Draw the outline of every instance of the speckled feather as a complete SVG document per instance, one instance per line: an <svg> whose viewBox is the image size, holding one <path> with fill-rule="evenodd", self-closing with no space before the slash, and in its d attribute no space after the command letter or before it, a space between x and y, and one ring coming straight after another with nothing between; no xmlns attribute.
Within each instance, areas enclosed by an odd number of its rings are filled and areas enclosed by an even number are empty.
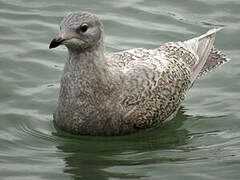
<svg viewBox="0 0 240 180"><path fill-rule="evenodd" d="M109 63L117 64L121 70L126 75L123 84L123 89L121 95L121 100L120 104L123 108L123 118L126 123L136 128L149 128L160 125L163 122L173 113L177 110L180 104L183 100L186 92L191 83L190 80L191 71L188 61L194 61L194 59L188 51L180 46L178 43L167 44L159 48L151 50L141 49L136 49L115 54L110 58Z"/></svg>
<svg viewBox="0 0 240 180"><path fill-rule="evenodd" d="M167 43L155 49L148 49L139 48L116 53L107 57L104 54L103 37L103 31L100 39L96 40L95 44L90 44L84 39L85 44L79 46L78 50L69 42L65 44L68 47L69 53L62 78L58 104L54 117L58 125L64 129L77 134L102 135L119 135L134 132L140 129L144 129L156 127L160 125L164 122L173 118L177 111L187 92L196 80L196 78L209 71L228 61L228 59L219 51L213 48L213 44L216 32L221 29L214 29L199 37L182 42L173 42ZM74 13L64 18L62 25L68 29L72 28L79 24L88 22L89 17L92 23L99 27L98 31L102 31L102 25L96 16L88 13Z"/></svg>

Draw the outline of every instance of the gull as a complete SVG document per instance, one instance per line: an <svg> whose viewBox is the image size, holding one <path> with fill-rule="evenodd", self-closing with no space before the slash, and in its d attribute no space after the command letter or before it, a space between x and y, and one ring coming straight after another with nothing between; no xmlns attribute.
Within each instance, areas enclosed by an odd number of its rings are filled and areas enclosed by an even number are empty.
<svg viewBox="0 0 240 180"><path fill-rule="evenodd" d="M214 47L215 33L223 28L212 29L200 36L181 42L169 42L153 49L138 48L115 53L107 56L105 54L103 38L104 34L103 29L103 25L97 16L87 12L73 12L64 17L60 24L60 32L58 36L51 41L49 48L54 48L64 44L67 48L68 54L61 79L59 96L57 107L53 115L54 120L59 127L73 134L85 135L104 136L122 135L132 133L142 129L147 129L158 127L165 122L174 118L188 91L199 77L230 60L224 54Z"/></svg>

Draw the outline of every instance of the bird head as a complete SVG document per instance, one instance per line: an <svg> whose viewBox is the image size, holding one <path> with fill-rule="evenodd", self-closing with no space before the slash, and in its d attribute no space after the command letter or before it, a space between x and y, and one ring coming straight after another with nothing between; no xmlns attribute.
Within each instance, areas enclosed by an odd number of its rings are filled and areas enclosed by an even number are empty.
<svg viewBox="0 0 240 180"><path fill-rule="evenodd" d="M64 45L70 50L82 50L96 46L102 38L103 34L103 26L99 19L94 15L87 12L74 12L76 13L71 13L64 17L60 24L60 32L58 36L52 40L49 46L50 50L52 48L58 47L60 45Z"/></svg>

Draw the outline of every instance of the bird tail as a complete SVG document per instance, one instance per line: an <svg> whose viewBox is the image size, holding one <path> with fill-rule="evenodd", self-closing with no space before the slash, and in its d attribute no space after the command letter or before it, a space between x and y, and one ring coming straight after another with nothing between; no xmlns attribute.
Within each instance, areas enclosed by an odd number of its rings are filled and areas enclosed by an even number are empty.
<svg viewBox="0 0 240 180"><path fill-rule="evenodd" d="M207 60L204 65L199 74L198 73L198 77L200 77L216 68L224 64L229 61L231 60L225 56L227 55L224 54L219 50L215 48L213 48L210 53L210 54L207 59Z"/></svg>
<svg viewBox="0 0 240 180"><path fill-rule="evenodd" d="M192 53L193 53L198 57L196 62L193 66L193 73L191 81L193 82L197 79L196 78L208 72L222 64L229 61L224 54L223 54L218 50L214 48L213 44L216 36L216 32L224 28L219 28L215 29L211 29L206 33L196 38L194 38L184 42L184 43Z"/></svg>

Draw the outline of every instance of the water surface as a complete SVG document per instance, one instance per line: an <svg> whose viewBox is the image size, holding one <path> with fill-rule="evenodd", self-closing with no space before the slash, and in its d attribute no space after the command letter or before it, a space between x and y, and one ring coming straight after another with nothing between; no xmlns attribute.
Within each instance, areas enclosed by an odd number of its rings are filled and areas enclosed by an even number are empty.
<svg viewBox="0 0 240 180"><path fill-rule="evenodd" d="M162 179L174 180L187 179L201 180L210 179L222 180L231 179L239 179L240 161L240 69L239 53L240 41L239 31L240 27L240 0L170 0L121 0L117 1L77 0L68 1L64 0L41 1L19 0L0 0L0 164L0 180L14 180L79 179L89 180L94 179L112 180L129 179L157 180ZM66 48L62 47L52 50L48 49L49 41L58 34L58 25L62 17L69 12L81 10L89 11L98 15L103 22L105 30L105 42L106 50L110 53L138 47L152 48L157 47L165 42L183 40L199 35L214 27L224 26L226 28L217 34L216 46L229 56L232 61L202 78L194 86L189 93L175 119L156 129L122 137L98 137L74 136L57 129L52 120L52 113L56 105L59 87L59 81L66 56Z"/></svg>

